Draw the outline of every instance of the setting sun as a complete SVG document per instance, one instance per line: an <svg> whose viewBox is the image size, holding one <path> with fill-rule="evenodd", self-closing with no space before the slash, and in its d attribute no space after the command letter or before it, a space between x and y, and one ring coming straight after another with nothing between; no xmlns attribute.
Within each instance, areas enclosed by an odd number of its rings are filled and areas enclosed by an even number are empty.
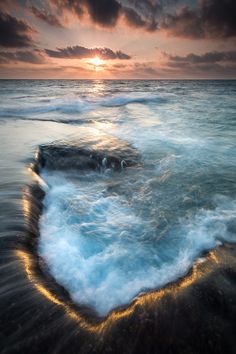
<svg viewBox="0 0 236 354"><path fill-rule="evenodd" d="M100 65L104 64L104 60L100 59L98 56L93 58L90 60L91 63L96 66L100 66Z"/></svg>

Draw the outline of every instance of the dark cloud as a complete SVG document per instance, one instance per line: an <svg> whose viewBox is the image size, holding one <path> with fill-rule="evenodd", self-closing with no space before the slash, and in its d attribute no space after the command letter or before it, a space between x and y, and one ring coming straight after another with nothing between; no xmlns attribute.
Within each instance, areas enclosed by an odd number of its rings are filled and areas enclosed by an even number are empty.
<svg viewBox="0 0 236 354"><path fill-rule="evenodd" d="M137 28L143 28L146 30L151 32L156 30L158 25L155 19L153 17L151 20L147 20L140 16L138 12L137 13L134 9L127 7L123 7L122 10L122 14L127 24L132 27Z"/></svg>
<svg viewBox="0 0 236 354"><path fill-rule="evenodd" d="M158 0L121 0L124 6L135 9L135 11L148 21L151 23L156 21L156 19L160 17L160 16L163 12L164 8L164 4L168 3L168 1L162 2L164 1ZM175 0L169 0L169 3L173 2Z"/></svg>
<svg viewBox="0 0 236 354"><path fill-rule="evenodd" d="M59 14L61 15L65 10L73 13L80 18L84 13L84 5L85 1L83 0L49 0L50 3L55 6L56 9Z"/></svg>
<svg viewBox="0 0 236 354"><path fill-rule="evenodd" d="M116 26L119 19L124 19L126 23L132 27L138 28L142 28L148 31L153 31L157 29L157 22L155 17L157 13L162 7L159 0L139 0L141 1L133 0L121 1L113 0L50 0L52 4L59 8L59 12L63 12L63 10L69 11L75 14L81 19L84 14L87 13L92 21L98 25L104 27L112 27Z"/></svg>
<svg viewBox="0 0 236 354"><path fill-rule="evenodd" d="M84 2L87 8L89 14L92 20L96 23L106 26L114 26L116 23L119 16L121 10L121 6L119 2L115 0L88 0Z"/></svg>
<svg viewBox="0 0 236 354"><path fill-rule="evenodd" d="M236 7L236 0L198 0L196 7L184 6L180 7L176 12L169 12L177 7L178 1L176 0L163 1L159 0L60 0L49 0L62 12L65 10L72 12L81 19L86 12L93 22L103 27L113 27L117 25L119 19L124 19L127 24L134 28L140 28L149 31L155 31L160 29L164 29L171 35L192 38L203 38L207 37L218 38L222 38L231 37L236 35L236 23L235 19Z"/></svg>
<svg viewBox="0 0 236 354"><path fill-rule="evenodd" d="M182 37L193 38L224 38L236 36L236 23L235 19L236 9L236 0L199 0L197 8L191 9L187 6L182 7L181 9L174 14L165 15L161 24L161 28L167 31L169 34Z"/></svg>
<svg viewBox="0 0 236 354"><path fill-rule="evenodd" d="M6 51L0 52L0 63L2 64L6 64L22 62L34 64L41 64L45 62L45 59L41 51L39 50L34 50L32 51L26 51L8 52Z"/></svg>
<svg viewBox="0 0 236 354"><path fill-rule="evenodd" d="M205 35L204 31L202 27L201 18L194 12L196 11L190 10L187 6L183 6L177 13L173 15L166 15L163 20L161 24L161 28L165 30L170 34L178 37L195 38L201 38Z"/></svg>
<svg viewBox="0 0 236 354"><path fill-rule="evenodd" d="M175 56L167 55L169 59L170 60L177 63L194 64L207 64L223 62L235 62L236 64L236 51L229 51L221 52L213 51L215 52L210 52L200 55L198 55L191 53L185 56Z"/></svg>
<svg viewBox="0 0 236 354"><path fill-rule="evenodd" d="M219 78L226 79L235 79L236 77L236 67L235 63L227 64L211 63L203 63L196 65L186 64L173 62L170 66L175 71L172 71L174 77L174 73L178 73L178 77L195 78L204 78L215 79Z"/></svg>
<svg viewBox="0 0 236 354"><path fill-rule="evenodd" d="M204 24L206 33L222 37L230 37L236 35L236 23L235 19L236 15L236 0L201 0L200 5L201 3L201 12L202 20Z"/></svg>
<svg viewBox="0 0 236 354"><path fill-rule="evenodd" d="M54 15L50 13L45 10L38 9L37 7L32 6L31 9L32 13L39 19L45 22L50 25L59 27L63 27L63 26L59 19Z"/></svg>
<svg viewBox="0 0 236 354"><path fill-rule="evenodd" d="M80 18L81 18L84 13L88 13L92 21L97 24L101 26L107 27L111 27L115 26L117 21L119 17L122 6L118 1L114 0L55 0L50 0L52 4L56 5L60 11L66 10L72 12Z"/></svg>
<svg viewBox="0 0 236 354"><path fill-rule="evenodd" d="M123 14L127 23L132 26L135 27L145 27L146 23L138 13L134 10L131 8L125 7L121 10L123 10Z"/></svg>
<svg viewBox="0 0 236 354"><path fill-rule="evenodd" d="M98 56L102 59L130 59L131 57L127 54L126 54L121 51L114 51L108 48L88 48L80 46L72 46L74 47L58 48L55 50L45 49L46 54L51 57L60 58L66 58L73 59L78 58L76 59L91 58L97 56Z"/></svg>
<svg viewBox="0 0 236 354"><path fill-rule="evenodd" d="M0 46L7 47L28 47L34 44L31 36L34 31L26 22L18 19L6 13L0 11Z"/></svg>
<svg viewBox="0 0 236 354"><path fill-rule="evenodd" d="M167 59L167 69L171 68L177 72L182 73L182 75L188 77L192 77L225 78L236 78L236 51L223 51L221 52L210 52L200 55L195 54L191 53L185 56L175 56L165 53L164 54Z"/></svg>
<svg viewBox="0 0 236 354"><path fill-rule="evenodd" d="M94 24L103 27L112 28L119 24L119 20L124 20L128 26L135 28L139 28L146 31L157 31L161 29L166 31L170 35L180 37L200 39L203 38L227 38L236 36L236 23L235 19L236 9L236 0L190 0L185 3L190 5L181 6L184 2L185 1L171 0L73 0L46 0L31 3L35 4L31 9L35 16L51 25L62 27L64 19L64 13L68 12L72 13L82 21L84 15L88 16ZM17 2L17 0L5 0L5 3Z"/></svg>

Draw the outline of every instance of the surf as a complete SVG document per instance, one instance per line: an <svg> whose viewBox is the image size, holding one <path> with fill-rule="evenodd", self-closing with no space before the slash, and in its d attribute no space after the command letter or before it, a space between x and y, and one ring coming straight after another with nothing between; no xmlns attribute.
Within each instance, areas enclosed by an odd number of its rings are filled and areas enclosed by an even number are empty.
<svg viewBox="0 0 236 354"><path fill-rule="evenodd" d="M57 143L40 147L37 154L37 162L33 168L44 182L41 186L44 193L42 213L39 222L39 234L37 250L47 269L56 281L66 289L75 303L92 308L100 316L105 316L111 311L122 306L128 306L139 294L158 289L185 276L199 258L208 251L225 242L234 242L234 221L236 217L236 204L228 197L218 195L213 197L211 208L195 208L187 198L182 202L187 207L177 217L172 215L172 206L164 210L160 196L165 199L162 179L154 181L154 169L146 170L139 152L124 141L108 137L100 148L88 141L78 145ZM173 162L173 155L159 162L159 169L166 173L166 166ZM159 205L155 203L157 190L159 194Z"/></svg>

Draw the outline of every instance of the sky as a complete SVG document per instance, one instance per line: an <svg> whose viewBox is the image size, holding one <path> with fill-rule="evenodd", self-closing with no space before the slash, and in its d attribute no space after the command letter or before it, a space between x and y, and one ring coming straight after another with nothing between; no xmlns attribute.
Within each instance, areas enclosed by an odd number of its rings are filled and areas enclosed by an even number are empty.
<svg viewBox="0 0 236 354"><path fill-rule="evenodd" d="M236 79L236 0L76 0L0 0L0 78L71 79Z"/></svg>

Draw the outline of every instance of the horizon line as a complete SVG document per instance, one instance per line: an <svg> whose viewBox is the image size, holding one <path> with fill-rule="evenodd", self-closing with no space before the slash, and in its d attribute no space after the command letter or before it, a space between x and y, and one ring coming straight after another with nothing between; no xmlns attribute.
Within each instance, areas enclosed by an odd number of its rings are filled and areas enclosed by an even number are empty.
<svg viewBox="0 0 236 354"><path fill-rule="evenodd" d="M147 78L98 78L70 78L0 78L0 81L9 80L23 80L27 81L34 80L47 80L45 81L54 80L75 81L236 81L236 78L155 78L153 79Z"/></svg>

